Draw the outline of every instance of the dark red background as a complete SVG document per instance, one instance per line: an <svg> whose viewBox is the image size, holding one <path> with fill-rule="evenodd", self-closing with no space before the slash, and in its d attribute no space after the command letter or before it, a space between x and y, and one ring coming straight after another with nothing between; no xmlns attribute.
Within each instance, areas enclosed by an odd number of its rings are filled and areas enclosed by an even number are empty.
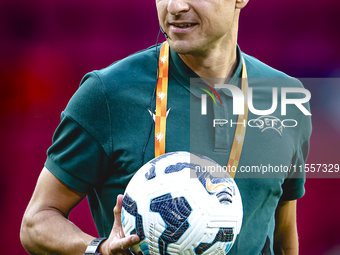
<svg viewBox="0 0 340 255"><path fill-rule="evenodd" d="M27 254L21 246L19 238L20 223L46 156L46 150L49 146L61 112L76 89L83 75L90 70L102 68L119 59L155 43L158 31L158 23L154 1L91 0L33 0L29 1L17 0L0 0L0 127L1 145L0 171L1 232L2 248L14 254ZM251 0L241 14L239 44L242 50L276 68L296 77L326 78L340 76L340 55L339 12L340 4L339 0L317 1L303 0L297 1L289 0L279 1ZM340 179L320 178L307 178L306 195L298 201L298 226L300 242L300 255L340 254L340 207L339 203ZM319 84L307 87L312 93L313 132L308 163L340 163L339 157L340 131L339 105L340 87ZM86 200L72 212L71 219L85 231L97 235Z"/></svg>

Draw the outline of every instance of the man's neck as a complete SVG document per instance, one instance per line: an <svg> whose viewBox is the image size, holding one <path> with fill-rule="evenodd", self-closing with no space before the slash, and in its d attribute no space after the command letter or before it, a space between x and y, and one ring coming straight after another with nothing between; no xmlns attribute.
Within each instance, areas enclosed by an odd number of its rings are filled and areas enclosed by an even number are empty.
<svg viewBox="0 0 340 255"><path fill-rule="evenodd" d="M230 79L233 75L236 69L237 65L236 43L231 43L223 47L213 49L203 56L201 55L179 54L180 58L184 61L186 65L192 69L196 74L202 78L210 81L210 78L214 78L212 83L224 83Z"/></svg>

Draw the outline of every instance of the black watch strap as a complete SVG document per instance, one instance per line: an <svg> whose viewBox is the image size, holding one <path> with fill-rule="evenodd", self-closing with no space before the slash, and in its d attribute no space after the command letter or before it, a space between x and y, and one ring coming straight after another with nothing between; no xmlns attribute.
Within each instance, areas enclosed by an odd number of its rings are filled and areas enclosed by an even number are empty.
<svg viewBox="0 0 340 255"><path fill-rule="evenodd" d="M91 242L87 248L84 254L82 255L98 255L101 253L98 253L100 244L104 241L108 239L106 238L97 238L91 241Z"/></svg>

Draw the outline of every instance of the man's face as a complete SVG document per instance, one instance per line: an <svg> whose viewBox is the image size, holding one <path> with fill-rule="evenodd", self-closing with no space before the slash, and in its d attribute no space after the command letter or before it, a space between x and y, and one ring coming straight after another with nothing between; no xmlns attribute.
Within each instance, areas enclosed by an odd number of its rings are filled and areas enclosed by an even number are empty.
<svg viewBox="0 0 340 255"><path fill-rule="evenodd" d="M168 36L168 42L173 50L180 54L194 54L203 55L209 52L209 50L224 44L232 39L232 34L237 32L237 27L235 22L235 18L238 19L238 13L235 8L235 0L156 0L159 21L161 26Z"/></svg>

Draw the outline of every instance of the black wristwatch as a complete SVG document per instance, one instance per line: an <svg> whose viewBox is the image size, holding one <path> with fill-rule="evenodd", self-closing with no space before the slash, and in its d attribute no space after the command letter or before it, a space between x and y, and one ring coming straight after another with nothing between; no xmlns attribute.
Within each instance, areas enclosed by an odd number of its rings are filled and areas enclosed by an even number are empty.
<svg viewBox="0 0 340 255"><path fill-rule="evenodd" d="M102 242L108 239L106 238L97 238L93 240L92 240L88 247L87 248L84 254L82 255L100 255L102 254L97 251L99 251L99 247Z"/></svg>

